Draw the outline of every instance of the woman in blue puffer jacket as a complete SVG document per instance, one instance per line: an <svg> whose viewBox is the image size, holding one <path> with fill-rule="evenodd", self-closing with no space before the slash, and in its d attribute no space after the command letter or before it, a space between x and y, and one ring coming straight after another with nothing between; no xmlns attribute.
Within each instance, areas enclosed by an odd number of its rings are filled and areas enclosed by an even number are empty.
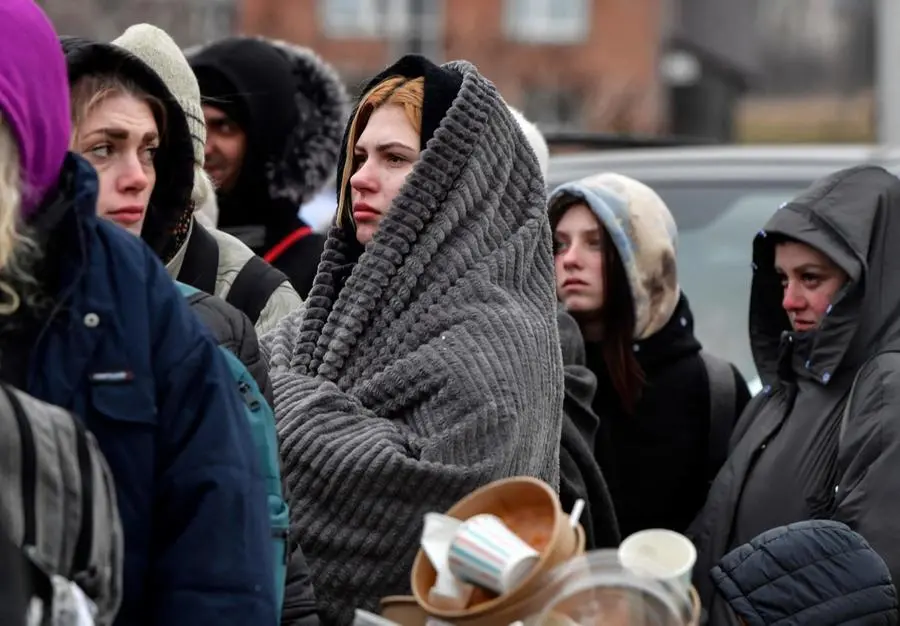
<svg viewBox="0 0 900 626"><path fill-rule="evenodd" d="M264 486L241 401L215 342L196 320L153 251L135 237L97 217L97 176L86 160L67 151L71 131L66 64L57 35L38 5L30 0L2 0L0 10L0 262L0 378L35 397L77 413L96 438L115 477L125 539L123 601L116 625L276 624L270 541Z"/></svg>

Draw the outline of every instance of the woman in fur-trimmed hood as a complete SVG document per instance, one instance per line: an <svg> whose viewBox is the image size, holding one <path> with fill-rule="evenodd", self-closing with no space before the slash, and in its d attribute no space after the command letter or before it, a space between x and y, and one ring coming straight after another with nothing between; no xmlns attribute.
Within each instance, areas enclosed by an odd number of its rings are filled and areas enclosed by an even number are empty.
<svg viewBox="0 0 900 626"><path fill-rule="evenodd" d="M355 608L377 609L379 598L409 591L409 576L426 512L444 511L473 490L493 480L516 475L533 475L557 486L563 401L563 370L557 325L549 222L543 209L545 194L536 157L495 87L466 61L438 67L421 57L408 55L370 82L347 130L338 187L342 199L306 307L287 318L262 340L271 353L270 366L285 473L295 502L291 517L310 565L324 622L350 624Z"/></svg>
<svg viewBox="0 0 900 626"><path fill-rule="evenodd" d="M344 86L334 69L309 49L258 37L232 37L185 52L199 81L207 124L206 168L218 188L219 228L238 236L258 254L288 275L296 289L305 298L311 285L325 238L310 231L297 215L300 205L310 199L334 172L346 116L348 99Z"/></svg>

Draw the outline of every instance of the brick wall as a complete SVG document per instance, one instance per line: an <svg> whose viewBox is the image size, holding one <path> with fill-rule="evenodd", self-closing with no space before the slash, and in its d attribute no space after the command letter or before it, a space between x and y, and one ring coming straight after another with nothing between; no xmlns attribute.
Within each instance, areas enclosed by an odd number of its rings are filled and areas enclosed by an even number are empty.
<svg viewBox="0 0 900 626"><path fill-rule="evenodd" d="M442 60L463 58L474 62L484 74L496 83L506 98L540 123L586 130L655 133L665 128L664 105L658 74L663 0L591 0L588 35L578 43L560 44L524 43L510 39L504 26L504 0L443 0L443 34L439 42ZM243 32L281 38L311 47L338 68L352 86L379 71L399 54L403 43L377 37L331 37L324 29L319 0L241 0L240 27Z"/></svg>

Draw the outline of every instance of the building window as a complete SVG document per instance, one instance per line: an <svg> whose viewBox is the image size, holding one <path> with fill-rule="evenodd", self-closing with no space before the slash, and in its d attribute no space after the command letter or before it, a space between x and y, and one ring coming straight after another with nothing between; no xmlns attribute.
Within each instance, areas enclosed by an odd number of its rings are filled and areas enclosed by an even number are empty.
<svg viewBox="0 0 900 626"><path fill-rule="evenodd" d="M321 24L326 35L339 38L397 38L408 37L413 30L414 24L417 28L418 37L427 41L436 39L442 31L442 2L438 0L320 0L318 4ZM413 11L419 11L419 15L413 15Z"/></svg>
<svg viewBox="0 0 900 626"><path fill-rule="evenodd" d="M577 90L545 86L539 87L524 88L522 110L527 118L540 126L542 130L579 130L583 124L583 97Z"/></svg>
<svg viewBox="0 0 900 626"><path fill-rule="evenodd" d="M588 36L590 31L590 0L505 0L504 18L506 35L511 39L532 43L567 44L583 42Z"/></svg>

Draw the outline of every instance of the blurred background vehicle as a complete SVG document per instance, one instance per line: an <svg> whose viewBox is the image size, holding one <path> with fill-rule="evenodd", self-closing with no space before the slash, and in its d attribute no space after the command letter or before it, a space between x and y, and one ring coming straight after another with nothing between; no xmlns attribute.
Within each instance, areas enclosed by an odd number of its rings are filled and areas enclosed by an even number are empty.
<svg viewBox="0 0 900 626"><path fill-rule="evenodd" d="M756 392L760 388L748 340L748 310L751 273L751 242L754 235L781 204L799 193L815 179L839 169L862 163L877 163L900 173L900 153L873 145L808 145L804 146L693 146L586 151L551 156L547 187L604 171L618 172L642 181L656 190L672 211L679 228L678 264L681 285L691 302L699 338L705 347L736 364Z"/></svg>

